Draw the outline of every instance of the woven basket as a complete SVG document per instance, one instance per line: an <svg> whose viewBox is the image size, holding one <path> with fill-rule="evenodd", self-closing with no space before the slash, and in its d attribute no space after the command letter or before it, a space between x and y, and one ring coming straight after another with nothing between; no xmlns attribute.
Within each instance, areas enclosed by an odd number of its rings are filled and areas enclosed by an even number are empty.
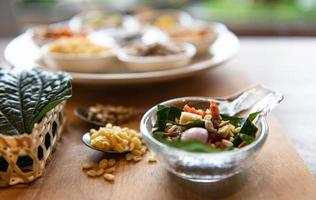
<svg viewBox="0 0 316 200"><path fill-rule="evenodd" d="M64 101L48 112L46 114L39 123L34 125L33 129L31 134L24 134L17 136L7 136L0 133L0 187L14 185L20 183L27 183L33 181L44 173L46 165L56 145L57 140L60 138L63 126L65 122L64 106L65 102Z"/></svg>

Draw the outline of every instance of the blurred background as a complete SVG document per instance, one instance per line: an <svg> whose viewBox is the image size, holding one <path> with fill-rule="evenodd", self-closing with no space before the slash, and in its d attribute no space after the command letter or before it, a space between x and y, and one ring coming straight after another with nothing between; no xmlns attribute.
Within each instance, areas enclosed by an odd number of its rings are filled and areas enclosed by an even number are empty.
<svg viewBox="0 0 316 200"><path fill-rule="evenodd" d="M5 37L14 36L35 24L42 24L62 21L68 19L82 10L92 8L104 8L108 10L125 13L130 13L147 9L151 7L158 8L177 8L184 9L197 18L223 22L234 32L238 35L257 36L316 36L316 0L153 0L56 0L0 0L0 36Z"/></svg>

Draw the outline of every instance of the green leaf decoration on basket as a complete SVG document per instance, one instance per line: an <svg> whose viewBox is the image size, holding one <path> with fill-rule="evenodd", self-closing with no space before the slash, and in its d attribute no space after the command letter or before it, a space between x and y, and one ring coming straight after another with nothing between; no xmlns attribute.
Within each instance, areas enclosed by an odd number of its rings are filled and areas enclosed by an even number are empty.
<svg viewBox="0 0 316 200"><path fill-rule="evenodd" d="M24 71L14 70L0 70L0 133L7 135L18 135L26 133L31 134L34 124L39 122L46 113L63 101L70 98L72 94L71 78L67 73L59 72L55 72L53 73L38 69L33 69Z"/></svg>

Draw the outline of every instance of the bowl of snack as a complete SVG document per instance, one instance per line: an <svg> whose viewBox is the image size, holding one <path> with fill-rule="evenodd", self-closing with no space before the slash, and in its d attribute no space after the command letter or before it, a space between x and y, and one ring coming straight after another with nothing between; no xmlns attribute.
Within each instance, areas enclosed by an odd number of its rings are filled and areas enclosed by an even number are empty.
<svg viewBox="0 0 316 200"><path fill-rule="evenodd" d="M256 94L248 91L233 98L219 99L212 99L205 97L186 97L174 99L164 102L150 109L142 118L140 128L143 135L144 141L148 148L155 153L158 159L166 168L170 172L182 178L193 181L200 182L215 182L232 176L239 173L250 166L259 152L266 140L269 132L268 125L265 116L273 107L283 99L283 96L279 93L260 88L255 88ZM235 116L235 113L239 113L251 109L245 117Z"/></svg>
<svg viewBox="0 0 316 200"><path fill-rule="evenodd" d="M194 46L188 43L175 44L171 43L167 44L159 43L146 44L140 43L138 44L130 45L123 48L119 50L117 55L118 59L124 63L130 70L139 72L144 71L153 71L174 68L182 67L190 63L196 52L196 50Z"/></svg>
<svg viewBox="0 0 316 200"><path fill-rule="evenodd" d="M97 44L87 37L74 37L70 38L63 38L47 44L41 48L42 58L45 64L50 68L73 72L81 72L85 73L94 72L103 72L112 70L113 63L117 60L116 59L115 55L116 49L113 42L106 46Z"/></svg>
<svg viewBox="0 0 316 200"><path fill-rule="evenodd" d="M38 26L33 28L28 31L31 36L32 40L40 47L48 43L56 40L62 38L67 38L79 36L86 36L85 32L81 31L74 31L72 30L67 26L63 24L54 24L50 25L44 25Z"/></svg>
<svg viewBox="0 0 316 200"><path fill-rule="evenodd" d="M218 34L216 28L218 28L219 24L214 23L210 23L198 20L195 20L191 25L187 26L180 26L170 30L168 32L169 37L175 42L187 42L193 44L197 49L197 53L205 53L214 42L216 39Z"/></svg>
<svg viewBox="0 0 316 200"><path fill-rule="evenodd" d="M139 13L135 15L136 17L143 26L147 26L148 25L153 26L165 31L172 29L178 26L189 25L192 21L192 17L187 13L183 11L174 9L160 9L156 10L150 10Z"/></svg>
<svg viewBox="0 0 316 200"><path fill-rule="evenodd" d="M123 26L124 20L124 16L119 14L110 13L105 11L93 10L89 11L83 12L75 16L69 21L69 25L73 30L80 31L84 30L89 32L107 28L112 28L119 27Z"/></svg>

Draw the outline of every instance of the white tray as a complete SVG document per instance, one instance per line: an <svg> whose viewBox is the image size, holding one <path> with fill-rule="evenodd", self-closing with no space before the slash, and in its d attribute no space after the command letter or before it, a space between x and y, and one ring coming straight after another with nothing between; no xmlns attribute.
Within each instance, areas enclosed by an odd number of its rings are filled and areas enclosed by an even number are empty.
<svg viewBox="0 0 316 200"><path fill-rule="evenodd" d="M68 72L73 78L73 83L88 84L100 84L115 85L134 84L147 83L160 82L192 76L219 65L233 57L239 51L239 39L222 24L216 23L212 23L218 33L218 37L209 50L208 54L195 57L190 65L179 68L147 72L135 72L129 71L110 73L84 73ZM20 68L40 67L48 69L48 68L39 62L40 56L39 48L35 44L28 33L23 33L11 41L6 48L4 52L4 56L7 62L11 65Z"/></svg>

